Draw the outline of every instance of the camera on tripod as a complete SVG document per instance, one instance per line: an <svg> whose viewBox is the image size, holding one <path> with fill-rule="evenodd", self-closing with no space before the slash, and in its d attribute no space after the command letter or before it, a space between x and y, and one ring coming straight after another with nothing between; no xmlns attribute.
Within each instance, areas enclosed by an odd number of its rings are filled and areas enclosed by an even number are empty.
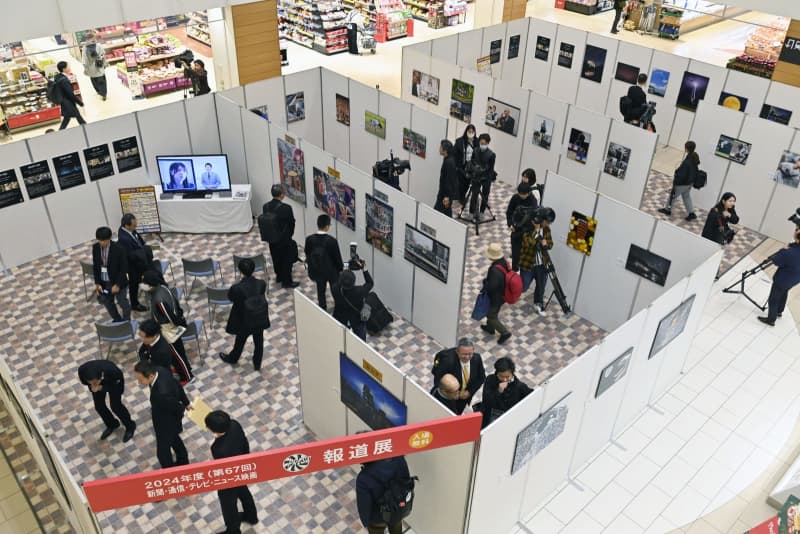
<svg viewBox="0 0 800 534"><path fill-rule="evenodd" d="M478 184L485 179L489 179L486 175L486 167L475 161L472 160L467 162L464 167L465 172L465 176L471 184Z"/></svg>
<svg viewBox="0 0 800 534"><path fill-rule="evenodd" d="M184 68L184 64L191 65L194 59L194 55L191 49L187 49L179 55L174 59L174 65L176 69L180 69Z"/></svg>
<svg viewBox="0 0 800 534"><path fill-rule="evenodd" d="M411 169L409 160L401 160L393 155L393 153L390 149L390 158L376 162L373 166L373 177L374 177L400 191L399 182L399 177L407 170Z"/></svg>
<svg viewBox="0 0 800 534"><path fill-rule="evenodd" d="M349 246L350 250L350 259L348 263L348 269L352 271L362 270L362 261L357 252L357 242L350 242Z"/></svg>
<svg viewBox="0 0 800 534"><path fill-rule="evenodd" d="M529 232L533 230L535 225L541 225L544 221L551 223L555 221L556 215L552 208L542 206L534 208L525 206L516 207L516 209L512 215L512 224L517 231Z"/></svg>
<svg viewBox="0 0 800 534"><path fill-rule="evenodd" d="M796 225L796 227L800 228L800 208L797 208L795 212L788 218L789 221Z"/></svg>

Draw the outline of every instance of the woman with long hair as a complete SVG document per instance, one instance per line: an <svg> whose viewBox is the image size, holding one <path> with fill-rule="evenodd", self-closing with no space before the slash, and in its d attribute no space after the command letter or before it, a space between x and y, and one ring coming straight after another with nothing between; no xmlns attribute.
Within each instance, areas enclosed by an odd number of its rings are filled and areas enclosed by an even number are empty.
<svg viewBox="0 0 800 534"><path fill-rule="evenodd" d="M475 126L472 124L468 124L463 133L454 143L455 160L459 173L459 194L458 199L463 206L465 200L466 194L469 187L469 182L466 177L466 171L465 169L466 163L472 161L473 152L477 150L478 144L478 139Z"/></svg>
<svg viewBox="0 0 800 534"><path fill-rule="evenodd" d="M673 201L680 195L688 214L685 219L689 222L698 218L694 212L691 196L691 192L699 169L700 160L696 150L696 143L688 140L685 144L685 156L680 165L675 172L673 180L673 186L666 206L657 211L671 217L671 210Z"/></svg>
<svg viewBox="0 0 800 534"><path fill-rule="evenodd" d="M731 242L736 232L730 228L729 224L738 224L739 218L735 210L736 196L730 192L725 192L718 203L709 211L702 233L703 237L723 245Z"/></svg>

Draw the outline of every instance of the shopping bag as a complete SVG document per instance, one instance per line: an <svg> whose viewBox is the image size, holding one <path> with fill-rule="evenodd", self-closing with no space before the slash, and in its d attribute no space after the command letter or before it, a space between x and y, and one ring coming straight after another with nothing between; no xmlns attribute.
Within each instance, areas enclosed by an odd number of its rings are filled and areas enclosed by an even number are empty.
<svg viewBox="0 0 800 534"><path fill-rule="evenodd" d="M488 313L490 306L490 300L488 294L483 288L478 295L471 316L473 320L479 321L486 317Z"/></svg>
<svg viewBox="0 0 800 534"><path fill-rule="evenodd" d="M523 292L527 291L531 284L534 278L533 271L527 271L521 270L520 275L522 279L523 285Z"/></svg>

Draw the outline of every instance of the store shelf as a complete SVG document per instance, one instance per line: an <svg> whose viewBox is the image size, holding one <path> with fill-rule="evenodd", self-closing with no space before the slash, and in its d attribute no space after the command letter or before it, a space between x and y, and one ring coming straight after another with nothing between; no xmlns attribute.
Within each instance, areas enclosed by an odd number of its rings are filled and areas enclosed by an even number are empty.
<svg viewBox="0 0 800 534"><path fill-rule="evenodd" d="M60 106L55 105L46 98L47 87L46 80L43 74L29 67L22 67L28 70L25 73L28 81L0 82L0 107L6 115L8 129L17 130L37 126L60 119ZM75 94L80 96L80 90L74 75L71 79Z"/></svg>
<svg viewBox="0 0 800 534"><path fill-rule="evenodd" d="M347 38L344 20L346 16L344 5L339 1L279 0L278 6L279 24L279 33L281 38L290 40L324 54L333 54L347 50Z"/></svg>

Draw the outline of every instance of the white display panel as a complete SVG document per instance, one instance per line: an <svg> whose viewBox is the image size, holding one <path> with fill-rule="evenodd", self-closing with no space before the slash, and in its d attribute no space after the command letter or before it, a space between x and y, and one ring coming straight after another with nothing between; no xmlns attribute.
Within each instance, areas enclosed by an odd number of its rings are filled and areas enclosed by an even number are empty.
<svg viewBox="0 0 800 534"><path fill-rule="evenodd" d="M445 283L419 268L415 268L414 287L414 298L412 314L413 323L444 346L453 346L457 339L465 256L467 227L459 222L444 215L423 204L418 204L418 229L422 223L436 230L434 238L450 248L447 282ZM405 232L401 238L405 240Z"/></svg>
<svg viewBox="0 0 800 534"><path fill-rule="evenodd" d="M702 101L704 104L716 104L718 100L727 76L728 70L724 68L693 60L691 60L687 69L691 73L707 77L709 80L705 96ZM698 120L694 112L683 109L678 109L669 140L669 145L676 148L682 148L684 143L687 139L689 133L692 129L692 124ZM670 80L670 84L676 83L680 86L683 76L681 72L678 77Z"/></svg>
<svg viewBox="0 0 800 534"><path fill-rule="evenodd" d="M795 128L800 128L800 106L798 106L797 95L798 88L777 82L771 82L769 88L766 98L765 104L778 107L792 112L788 126Z"/></svg>
<svg viewBox="0 0 800 534"><path fill-rule="evenodd" d="M622 63L639 69L639 73L649 74L650 65L652 60L653 53L652 49L623 41L619 41L619 45L617 53L617 57L609 73L612 80L605 113L609 117L617 119L622 117L619 111L619 101L621 96L626 95L628 90L635 82L631 83L615 79L618 65ZM654 100L652 94L648 94L648 100ZM644 89L647 93L648 88L646 85ZM660 114L660 110L657 110L657 114Z"/></svg>
<svg viewBox="0 0 800 534"><path fill-rule="evenodd" d="M259 116L244 108L240 108L244 138L244 146L246 157L246 165L251 187L251 205L254 214L260 214L264 204L271 200L270 188L275 182L276 173L273 169L273 163L272 152L274 148L269 133L269 123Z"/></svg>
<svg viewBox="0 0 800 534"><path fill-rule="evenodd" d="M536 171L538 183L544 183L548 170L555 172L558 168L569 109L569 105L545 95L531 91L528 109L528 124L524 135L520 169L520 173L527 168L532 168ZM541 129L543 118L552 121L552 136L549 149L545 149L540 146L533 144L533 133Z"/></svg>
<svg viewBox="0 0 800 534"><path fill-rule="evenodd" d="M298 220L294 239L302 246L305 242L305 237L317 231L316 221L318 216L323 213L321 209L317 208L314 201L314 188L313 171L315 167L328 174L328 168L336 168L337 160L318 147L303 140L296 139L304 155L304 159L306 178L306 205L304 209L300 204L292 201L291 203L295 209L295 218ZM331 232L338 240L341 248L342 244L342 237L339 232L345 226L333 220ZM343 179L346 184L353 186L347 179ZM349 257L344 255L343 259ZM276 142L275 137L272 142ZM287 196L286 201L290 201Z"/></svg>
<svg viewBox="0 0 800 534"><path fill-rule="evenodd" d="M328 439L346 435L346 408L340 399L340 388L339 353L344 351L344 330L341 324L299 291L294 290L294 301L299 375L302 404L303 422L319 439Z"/></svg>
<svg viewBox="0 0 800 534"><path fill-rule="evenodd" d="M556 35L558 30L558 25L552 22L537 19L533 19L530 23L527 44L526 60L522 80L522 86L543 95L549 94L548 90L553 64L557 59ZM550 48L546 59L539 59L535 57L539 36L549 40Z"/></svg>
<svg viewBox="0 0 800 534"><path fill-rule="evenodd" d="M470 70L477 72L477 59L483 55L489 54L482 54L483 40L483 28L476 29L462 32L458 34L459 38L457 64Z"/></svg>
<svg viewBox="0 0 800 534"><path fill-rule="evenodd" d="M576 103L578 84L587 35L586 31L559 25L556 39L551 44L550 53L552 57L552 65L547 95L572 104ZM562 66L558 64L559 55L562 43L574 47L571 67Z"/></svg>
<svg viewBox="0 0 800 534"><path fill-rule="evenodd" d="M656 50L653 53L649 74L648 89L648 99L657 103L657 115L653 118L660 138L658 143L667 144L673 127L677 110L676 103L684 71L688 68L689 62L687 58ZM649 89L655 69L669 73L669 78L664 96L652 93ZM679 147L683 146L682 140Z"/></svg>
<svg viewBox="0 0 800 534"><path fill-rule="evenodd" d="M609 130L611 121L605 116L588 111L575 106L570 106L569 115L560 152L559 173L593 190L598 189L599 176L605 161ZM586 155L585 163L581 163L569 156L570 137L573 129L580 131L591 136L588 151Z"/></svg>
<svg viewBox="0 0 800 534"><path fill-rule="evenodd" d="M726 82L723 91L733 95L748 99L744 112L755 117L759 117L762 107L765 102L766 96L771 84L770 80L765 78L748 74L734 70L729 70Z"/></svg>
<svg viewBox="0 0 800 534"><path fill-rule="evenodd" d="M365 130L365 111L380 115L377 90L350 79L349 87L351 119L350 136L350 163L356 167L366 172L371 172L372 167L377 160L378 154L378 144L379 138ZM396 124L386 122L386 130L396 128Z"/></svg>
<svg viewBox="0 0 800 534"><path fill-rule="evenodd" d="M603 164L599 184L599 192L628 205L638 209L641 204L646 186L658 139L657 135L617 120L612 120L610 133L603 157ZM606 172L609 149L612 143L630 149L630 154L623 180Z"/></svg>
<svg viewBox="0 0 800 534"><path fill-rule="evenodd" d="M507 54L508 46L508 42L506 38L506 22L489 26L483 28L481 49L478 57L490 56L490 46L493 41L501 41L500 58L499 62L491 64L492 77L496 79L502 79L503 60ZM476 65L471 68L476 69Z"/></svg>
<svg viewBox="0 0 800 534"><path fill-rule="evenodd" d="M615 74L618 40L592 33L588 33L586 44L606 50L606 55L600 83L580 76L576 103L584 108L601 114L605 112L612 80ZM582 69L585 59L585 50L579 55Z"/></svg>
<svg viewBox="0 0 800 534"><path fill-rule="evenodd" d="M431 57L415 48L409 48L407 47L403 49L403 59L401 75L401 95L402 99L415 105L427 109L428 103L424 100L412 95L413 73L416 70L426 74L430 74L438 77L438 75L431 72ZM443 86L440 82L440 91ZM455 67L455 62L451 63Z"/></svg>
<svg viewBox="0 0 800 534"><path fill-rule="evenodd" d="M191 154L191 146L183 101L179 101L153 108L136 112L138 120L142 148L148 169L151 175L151 181L155 184L159 183L155 159L158 155L181 154ZM216 129L216 123L211 125Z"/></svg>
<svg viewBox="0 0 800 534"><path fill-rule="evenodd" d="M89 28L97 28L107 26L113 23L121 23L130 19L124 18L121 2L105 0L59 0L61 9L55 13L60 13L63 24L59 31L64 30L71 32L83 31ZM20 39L18 28L14 39ZM42 33L31 37L40 37L48 34Z"/></svg>
<svg viewBox="0 0 800 534"><path fill-rule="evenodd" d="M612 331L626 321L630 316L640 277L625 269L625 265L631 243L642 245L648 242L656 220L650 215L601 195L598 200L594 216L598 222L591 254L585 261L576 300L575 311L578 315L596 324L607 331ZM614 295L614 305L609 307L608 295Z"/></svg>
<svg viewBox="0 0 800 534"><path fill-rule="evenodd" d="M251 83L244 86L246 107L250 109L258 108L262 106L267 106L267 110L270 122L286 129L286 114L285 107L284 86L282 77L275 77Z"/></svg>
<svg viewBox="0 0 800 534"><path fill-rule="evenodd" d="M16 9L8 10L0 20L0 42L4 43L18 41L24 39L33 39L62 32L63 26L58 0L33 0L25 3L24 9Z"/></svg>
<svg viewBox="0 0 800 534"><path fill-rule="evenodd" d="M408 194L422 203L433 206L438 192L438 179L443 158L439 155L439 145L442 139L448 139L448 119L423 110L412 106L411 113L411 122L412 130L427 137L427 153L425 159L411 157L412 168L408 173ZM382 159L389 155L383 155Z"/></svg>
<svg viewBox="0 0 800 534"><path fill-rule="evenodd" d="M249 183L244 146L244 141L241 115L239 111L241 109L240 105L217 94L216 99L217 116L222 152L228 156L231 184L242 184Z"/></svg>
<svg viewBox="0 0 800 534"><path fill-rule="evenodd" d="M764 234L784 243L791 241L793 226L787 219L800 205L800 188L795 188L781 185L777 186L770 202L769 207L766 211L763 223L759 231ZM796 133L789 150L796 153L800 153L800 137Z"/></svg>
<svg viewBox="0 0 800 534"><path fill-rule="evenodd" d="M295 73L284 76L284 90L286 96L302 92L305 106L305 118L288 124L288 129L291 135L300 137L320 147L324 145L323 126L322 92L320 68L316 68Z"/></svg>
<svg viewBox="0 0 800 534"><path fill-rule="evenodd" d="M481 433L480 452L475 470L468 528L467 534L482 534L497 532L510 532L520 516L520 511L523 505L524 490L528 481L529 464L511 475L516 439L517 435L541 412L544 388L537 388L530 394Z"/></svg>
<svg viewBox="0 0 800 534"><path fill-rule="evenodd" d="M456 66L458 57L458 45L459 37L457 33L452 35L431 40L431 51L430 56L434 59L442 60ZM404 47L404 55L409 49L409 47Z"/></svg>
<svg viewBox="0 0 800 534"><path fill-rule="evenodd" d="M454 64L435 59L431 59L429 72L434 76L440 79L440 92L438 105L428 104L426 109L443 117L450 117L450 112L452 89L452 81L454 78L458 79L462 70L462 68ZM425 101L412 96L409 102L415 105L422 104L421 107L425 108Z"/></svg>
<svg viewBox="0 0 800 534"><path fill-rule="evenodd" d="M216 95L224 97L233 102L241 106L246 106L246 98L243 87L238 86L236 87L232 87L228 89L222 90L215 93Z"/></svg>
<svg viewBox="0 0 800 534"><path fill-rule="evenodd" d="M346 161L350 160L349 126L337 121L337 95L347 98L349 103L349 82L347 78L335 72L325 69L321 69L323 98L322 114L323 126L323 148L331 154Z"/></svg>
<svg viewBox="0 0 800 534"><path fill-rule="evenodd" d="M403 128L409 128L415 132L426 136L427 145L426 158L438 156L438 150L434 151L434 147L438 146L437 142L424 132L416 130L412 127L412 105L385 93L379 91L379 114L387 120L386 140L378 139L378 155L376 161L390 158L390 151L393 151L394 155L402 160L410 160L413 169L425 164L426 160L419 158L403 149ZM406 171L399 179L400 187L403 191L409 191L409 171ZM363 170L371 176L372 172L371 167ZM427 113L418 108L417 113Z"/></svg>
<svg viewBox="0 0 800 534"><path fill-rule="evenodd" d="M350 257L349 245L352 241L358 243L358 255L366 262L368 269L373 269L374 248L366 242L366 226L365 195L373 193L373 178L341 160L335 160L336 170L340 172L342 182L355 190L355 204L356 212L355 221L356 229L352 230L338 221L334 222L336 233L343 261L347 261ZM315 216L322 212L314 207Z"/></svg>
<svg viewBox="0 0 800 534"><path fill-rule="evenodd" d="M530 91L512 85L501 81L495 81L493 98L497 101L520 109L519 117L515 125L517 132L516 137L493 127L486 126L482 118L480 131L486 131L491 136L492 140L490 147L496 154L495 170L499 181L511 184L517 184L519 180L520 154L522 150L524 129L527 119L528 109L526 105L529 101ZM509 107L496 104L498 114Z"/></svg>
<svg viewBox="0 0 800 534"><path fill-rule="evenodd" d="M527 18L521 18L509 21L506 25L506 31L504 53L502 56L502 79L517 86L522 86L522 80L526 59L527 40L529 31L529 27L531 19ZM517 57L509 59L509 49L511 42L511 38L518 35L519 39Z"/></svg>
<svg viewBox="0 0 800 534"><path fill-rule="evenodd" d="M192 154L217 154L221 152L221 144L219 130L216 126L217 116L215 98L214 94L205 94L184 101L186 117L189 128L189 134Z"/></svg>

